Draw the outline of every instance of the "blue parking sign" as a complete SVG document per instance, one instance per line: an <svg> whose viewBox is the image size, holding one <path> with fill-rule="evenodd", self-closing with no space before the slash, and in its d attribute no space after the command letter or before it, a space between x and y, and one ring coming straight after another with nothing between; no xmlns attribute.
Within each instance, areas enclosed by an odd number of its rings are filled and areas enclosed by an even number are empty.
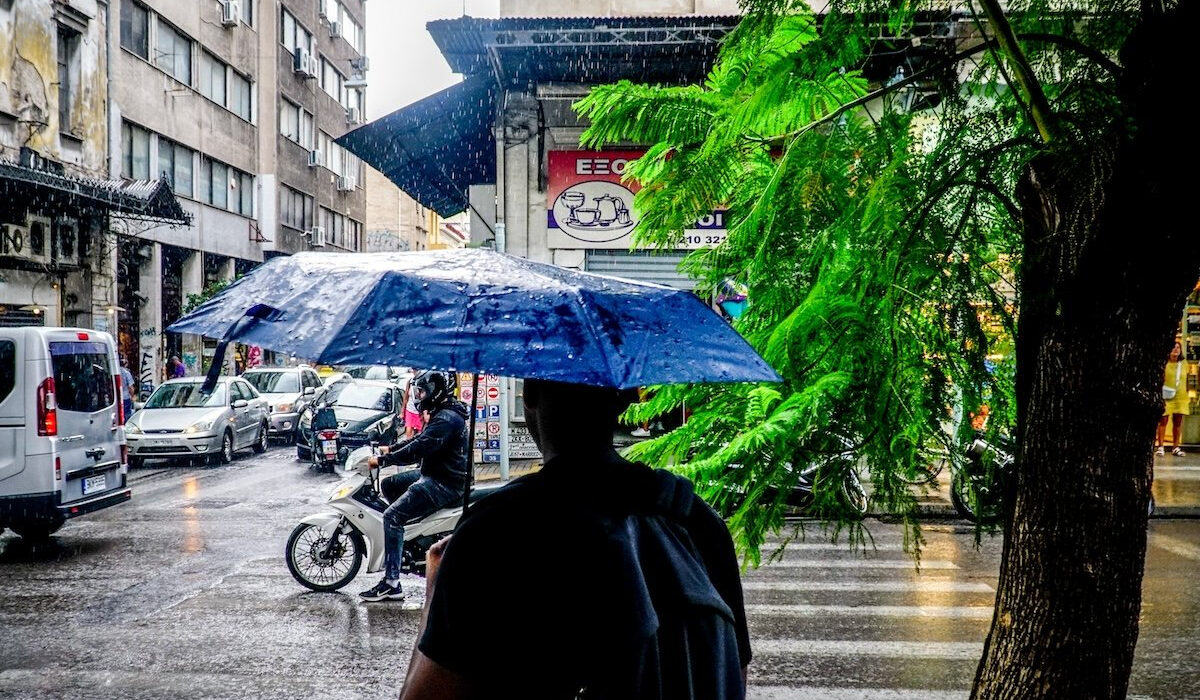
<svg viewBox="0 0 1200 700"><path fill-rule="evenodd" d="M500 418L500 404L490 404L486 407L487 409L487 418Z"/></svg>

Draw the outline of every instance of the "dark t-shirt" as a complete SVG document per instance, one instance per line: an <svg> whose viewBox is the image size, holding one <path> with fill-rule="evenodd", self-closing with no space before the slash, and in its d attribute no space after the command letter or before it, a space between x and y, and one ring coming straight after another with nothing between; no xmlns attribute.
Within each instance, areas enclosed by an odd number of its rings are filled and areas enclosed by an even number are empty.
<svg viewBox="0 0 1200 700"><path fill-rule="evenodd" d="M439 572L420 649L430 659L482 685L491 696L532 698L569 698L627 657L632 634L645 633L645 622L635 614L636 604L626 593L632 568L611 545L610 520L596 514L640 512L658 492L654 471L628 462L557 458L549 462L541 472L524 478L473 506L451 541ZM733 613L740 666L747 666L751 656L739 570L731 536L720 516L694 495L694 503L685 526L708 571L710 581Z"/></svg>

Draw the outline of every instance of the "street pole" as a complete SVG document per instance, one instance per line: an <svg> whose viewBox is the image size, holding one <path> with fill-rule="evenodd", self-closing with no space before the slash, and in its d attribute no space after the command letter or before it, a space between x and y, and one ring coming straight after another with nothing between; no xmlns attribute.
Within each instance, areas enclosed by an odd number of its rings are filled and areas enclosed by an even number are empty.
<svg viewBox="0 0 1200 700"><path fill-rule="evenodd" d="M510 469L509 413L510 409L509 400L509 377L500 379L499 391L500 441L499 469L501 481L506 483L509 479ZM499 252L505 252L506 240L505 222L499 221L495 225L496 247Z"/></svg>

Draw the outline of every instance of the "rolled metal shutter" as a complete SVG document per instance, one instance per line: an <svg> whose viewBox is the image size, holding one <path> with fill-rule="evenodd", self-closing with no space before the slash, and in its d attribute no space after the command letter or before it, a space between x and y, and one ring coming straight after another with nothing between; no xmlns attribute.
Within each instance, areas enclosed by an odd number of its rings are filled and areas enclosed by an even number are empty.
<svg viewBox="0 0 1200 700"><path fill-rule="evenodd" d="M637 281L650 282L691 291L696 287L695 281L683 274L677 267L688 251L665 251L587 250L585 254L585 271L625 278Z"/></svg>

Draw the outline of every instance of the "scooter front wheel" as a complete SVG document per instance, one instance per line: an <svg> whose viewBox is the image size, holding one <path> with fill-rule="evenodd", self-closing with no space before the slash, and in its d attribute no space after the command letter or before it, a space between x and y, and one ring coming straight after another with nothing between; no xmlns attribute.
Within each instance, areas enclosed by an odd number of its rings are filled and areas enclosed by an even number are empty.
<svg viewBox="0 0 1200 700"><path fill-rule="evenodd" d="M295 528L288 539L285 554L289 571L300 584L314 591L327 592L338 590L355 578L362 564L365 552L365 544L361 534L353 529L348 533L334 532L335 540L331 546L329 540L316 525L302 523Z"/></svg>

